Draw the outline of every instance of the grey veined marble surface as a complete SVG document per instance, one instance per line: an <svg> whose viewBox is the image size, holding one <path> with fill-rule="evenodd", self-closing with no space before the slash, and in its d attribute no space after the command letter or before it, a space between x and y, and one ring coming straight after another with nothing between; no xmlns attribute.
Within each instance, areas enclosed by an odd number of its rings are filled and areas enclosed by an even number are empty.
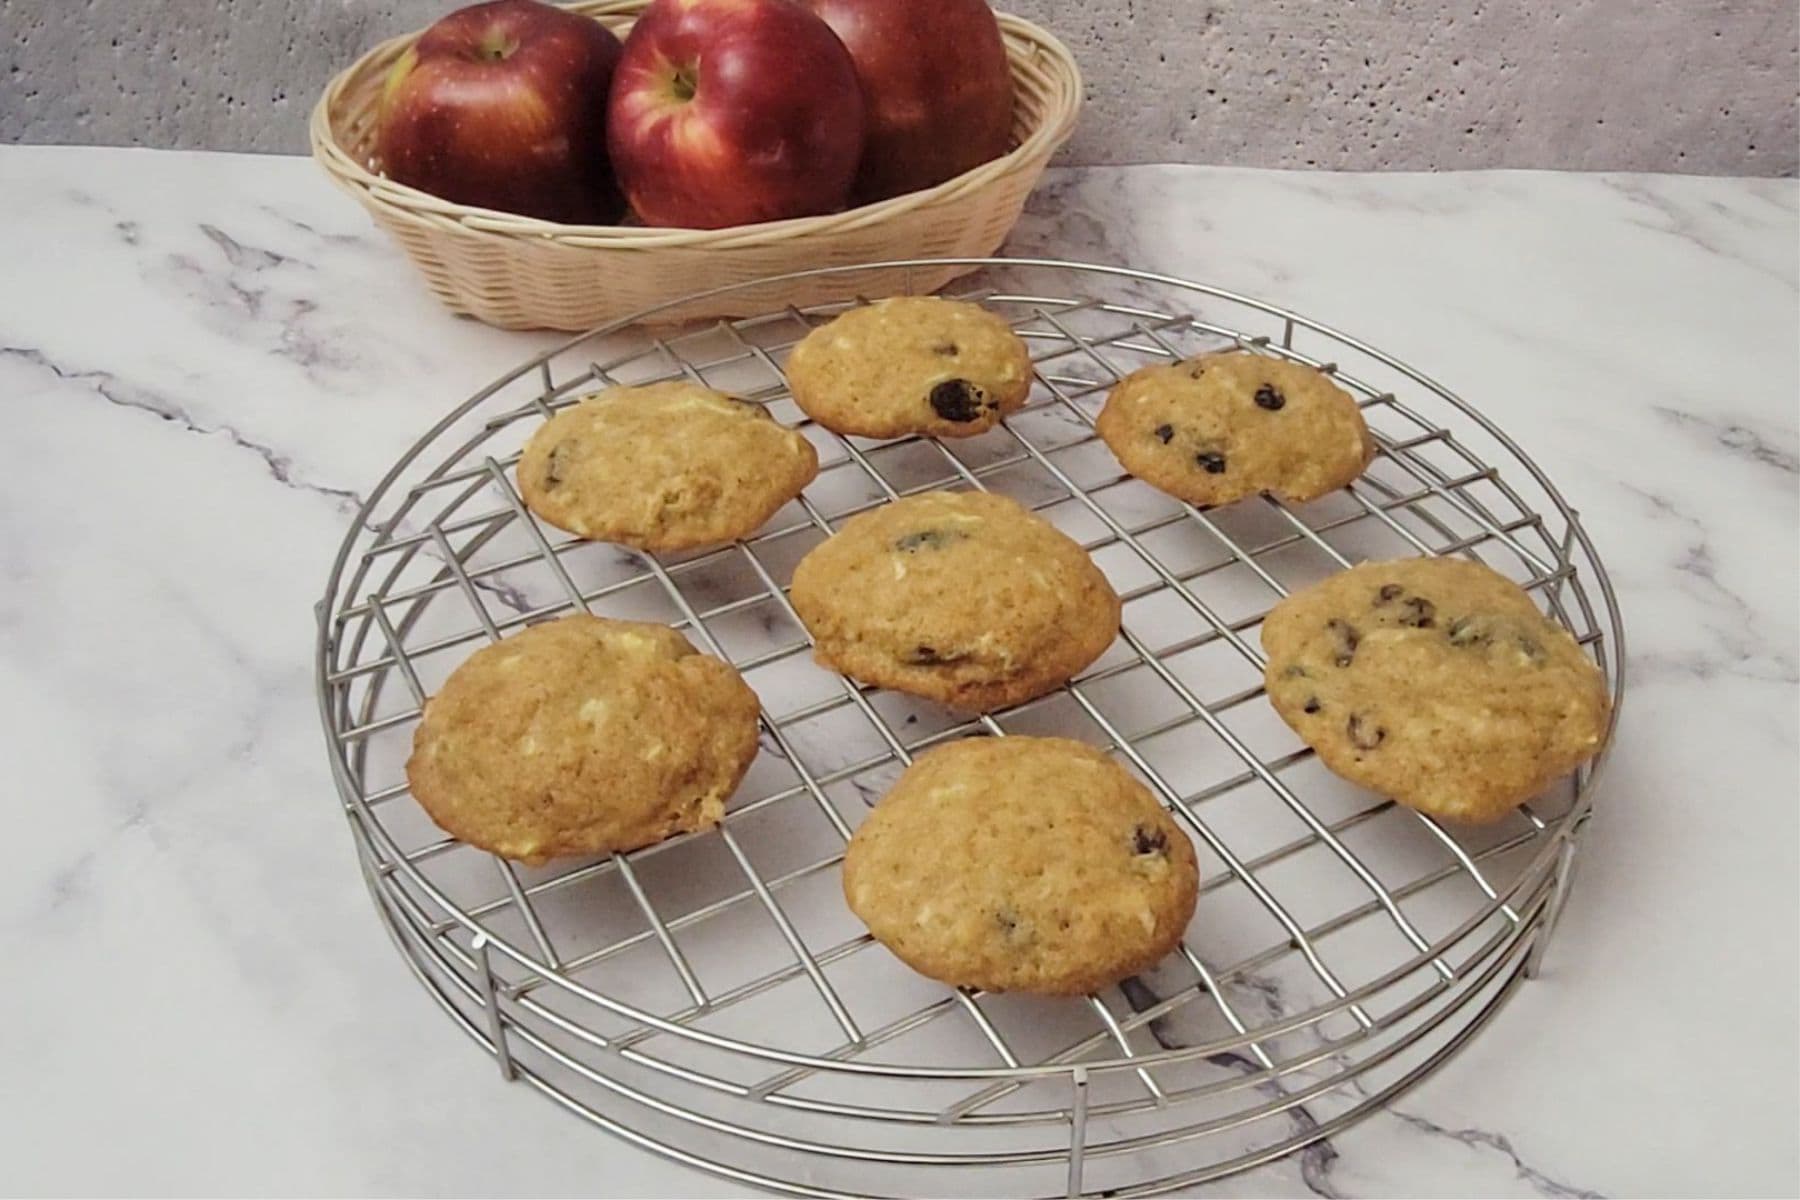
<svg viewBox="0 0 1800 1200"><path fill-rule="evenodd" d="M0 371L8 465L0 475L0 741L11 797L0 948L14 968L0 1004L8 1183L22 1191L727 1195L737 1190L587 1130L495 1072L420 995L373 918L327 770L313 697L311 607L357 500L434 418L553 339L496 331L444 314L361 212L303 160L168 152L2 148ZM1519 440L1580 511L1617 585L1630 639L1630 695L1580 874L1545 970L1452 1064L1389 1109L1309 1150L1212 1189L1216 1195L1787 1193L1796 1187L1796 784L1800 675L1795 535L1800 501L1795 183L1634 175L1323 175L1180 167L1054 171L1008 249L1155 268L1277 301L1382 346L1452 386Z"/></svg>

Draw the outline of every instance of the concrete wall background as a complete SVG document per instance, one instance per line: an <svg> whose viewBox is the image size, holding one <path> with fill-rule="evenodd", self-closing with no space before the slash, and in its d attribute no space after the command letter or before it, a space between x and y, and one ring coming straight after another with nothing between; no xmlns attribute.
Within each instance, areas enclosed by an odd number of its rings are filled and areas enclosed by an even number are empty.
<svg viewBox="0 0 1800 1200"><path fill-rule="evenodd" d="M1800 16L1791 0L999 0L1058 32L1074 49L1089 81L1089 104L1066 161L1108 163L1163 160L1304 168L1445 169L1501 166L1793 176L1800 162L1796 78L1800 71ZM0 0L0 140L165 146L304 153L306 115L325 79L375 40L421 26L458 5L443 0Z"/></svg>

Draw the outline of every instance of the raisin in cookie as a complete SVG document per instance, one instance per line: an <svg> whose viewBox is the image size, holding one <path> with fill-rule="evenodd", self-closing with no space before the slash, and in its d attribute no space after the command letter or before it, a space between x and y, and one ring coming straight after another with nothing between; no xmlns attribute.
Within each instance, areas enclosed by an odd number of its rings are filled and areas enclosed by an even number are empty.
<svg viewBox="0 0 1800 1200"><path fill-rule="evenodd" d="M1229 351L1138 369L1113 388L1096 422L1097 431L1128 472L1177 498L1197 506L1216 506L1266 491L1296 503L1311 500L1350 483L1361 474L1374 454L1374 443L1355 401L1321 372L1298 363L1240 351Z"/></svg>
<svg viewBox="0 0 1800 1200"><path fill-rule="evenodd" d="M460 665L425 707L405 770L413 795L437 824L458 839L508 858L536 864L557 856L629 850L673 835L714 826L757 751L759 700L732 667L696 651L679 632L665 626L574 615L531 627L478 651Z"/></svg>
<svg viewBox="0 0 1800 1200"><path fill-rule="evenodd" d="M882 944L915 970L954 986L1069 996L1091 992L1153 965L1177 945L1195 909L1198 877L1194 845L1142 784L1104 753L1066 738L1009 737L967 739L931 750L910 766L854 834L846 854L843 878L847 904Z"/></svg>
<svg viewBox="0 0 1800 1200"><path fill-rule="evenodd" d="M934 492L902 499L855 517L798 563L792 579L791 601L816 643L816 660L857 680L925 697L965 710L988 711L1050 692L1097 658L1112 642L1120 625L1120 600L1080 545L1009 498L983 493Z"/></svg>
<svg viewBox="0 0 1800 1200"><path fill-rule="evenodd" d="M775 422L764 408L681 380L643 386L611 388L557 413L534 433L516 471L522 496L531 510L553 525L585 538L618 542L650 551L672 551L733 540L753 532L812 481L819 467L816 452L806 437Z"/></svg>
<svg viewBox="0 0 1800 1200"><path fill-rule="evenodd" d="M1277 711L1334 773L1432 815L1463 821L1491 823L1597 753L1608 728L1610 703L1604 677L1565 629L1544 616L1521 588L1485 566L1465 559L1407 559L1358 565L1286 598L1263 621L1261 638L1268 655L1265 686Z"/></svg>
<svg viewBox="0 0 1800 1200"><path fill-rule="evenodd" d="M809 333L791 352L785 367L795 402L816 421L835 432L889 439L913 433L955 438L983 433L1025 402L1033 378L1028 350L1003 319L974 304L929 297L897 297L852 309Z"/></svg>

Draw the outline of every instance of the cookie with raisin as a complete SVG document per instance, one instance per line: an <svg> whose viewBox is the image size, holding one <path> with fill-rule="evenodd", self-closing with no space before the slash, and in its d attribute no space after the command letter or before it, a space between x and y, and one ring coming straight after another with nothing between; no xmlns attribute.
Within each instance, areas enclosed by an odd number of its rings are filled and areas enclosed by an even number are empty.
<svg viewBox="0 0 1800 1200"><path fill-rule="evenodd" d="M1599 752L1610 725L1610 697L1603 674L1564 627L1546 616L1518 585L1484 565L1463 558L1417 558L1357 565L1287 597L1264 619L1260 636L1268 657L1264 686L1277 711L1335 774L1437 817L1477 823L1496 821Z"/></svg>
<svg viewBox="0 0 1800 1200"><path fill-rule="evenodd" d="M1111 645L1120 627L1121 600L1079 544L1008 497L978 492L931 492L898 500L854 517L800 561L792 577L791 602L814 640L816 661L862 682L917 695L966 711L987 711L1016 704L1053 690L1094 661Z"/></svg>
<svg viewBox="0 0 1800 1200"><path fill-rule="evenodd" d="M1114 386L1096 422L1097 431L1129 473L1196 507L1215 506L1265 492L1296 503L1315 499L1358 478L1374 455L1374 443L1361 412L1352 397L1321 371L1295 362L1243 351L1228 351L1140 368Z"/></svg>
<svg viewBox="0 0 1800 1200"><path fill-rule="evenodd" d="M1006 737L966 739L933 749L915 760L857 830L846 853L843 880L847 903L879 942L920 973L959 987L1056 995L1087 994L1152 966L1177 946L1195 910L1199 878L1194 844L1142 783L1101 751L1067 738Z"/></svg>
<svg viewBox="0 0 1800 1200"><path fill-rule="evenodd" d="M412 795L439 826L462 841L510 859L537 864L555 857L623 851L715 825L757 752L759 701L734 668L695 649L680 632L666 626L576 614L529 627L470 655L426 704L405 770Z"/></svg>
<svg viewBox="0 0 1800 1200"><path fill-rule="evenodd" d="M968 437L985 432L1026 402L1033 377L1027 346L1002 318L976 304L933 297L895 297L851 309L813 330L792 349L784 368L796 403L818 423L838 433L881 439L923 434L940 437Z"/></svg>
<svg viewBox="0 0 1800 1200"><path fill-rule="evenodd" d="M533 434L516 469L520 492L529 509L551 524L584 538L615 542L650 551L667 552L726 542L750 535L813 480L818 470L817 453L805 436L776 422L762 405L734 398L686 380L609 389L556 413Z"/></svg>

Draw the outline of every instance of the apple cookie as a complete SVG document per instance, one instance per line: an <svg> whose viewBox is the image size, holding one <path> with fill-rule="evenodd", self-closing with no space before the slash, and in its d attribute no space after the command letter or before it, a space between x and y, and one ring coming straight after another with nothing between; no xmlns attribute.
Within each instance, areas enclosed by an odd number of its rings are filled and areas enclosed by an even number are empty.
<svg viewBox="0 0 1800 1200"><path fill-rule="evenodd" d="M961 740L932 750L913 763L857 829L847 849L842 878L847 904L880 943L920 973L957 987L1075 996L1092 992L1153 965L1176 947L1195 910L1199 880L1191 840L1140 782L1101 751L1068 739L1012 736Z"/></svg>
<svg viewBox="0 0 1800 1200"><path fill-rule="evenodd" d="M529 509L553 525L584 538L617 542L649 551L673 551L734 540L752 533L811 482L819 470L816 451L804 436L777 423L762 405L739 400L687 381L607 389L553 415L530 439L516 471L521 493Z"/></svg>
<svg viewBox="0 0 1800 1200"><path fill-rule="evenodd" d="M1481 823L1495 821L1598 752L1609 725L1610 699L1603 675L1563 626L1545 617L1524 590L1486 566L1465 559L1435 558L1364 563L1283 599L1262 623L1261 641L1268 654L1265 685L1275 709L1334 773L1421 811L1449 819Z"/></svg>
<svg viewBox="0 0 1800 1200"><path fill-rule="evenodd" d="M814 640L817 662L863 682L924 697L966 711L990 711L1051 692L1100 656L1113 641L1120 626L1121 603L1106 578L1077 543L1009 498L983 493L933 492L898 500L852 518L841 531L810 551L794 570L791 602Z"/></svg>
<svg viewBox="0 0 1800 1200"><path fill-rule="evenodd" d="M1266 491L1296 503L1315 499L1358 478L1374 455L1374 442L1353 398L1317 369L1277 358L1240 351L1227 351L1141 368L1112 388L1095 428L1127 471L1169 494L1195 506L1217 506Z"/></svg>
<svg viewBox="0 0 1800 1200"><path fill-rule="evenodd" d="M1027 347L1003 319L975 304L930 297L895 297L849 310L811 332L794 347L784 368L795 400L810 417L837 433L891 439L911 434L964 438L985 432L1026 401L1033 375Z"/></svg>
<svg viewBox="0 0 1800 1200"><path fill-rule="evenodd" d="M713 827L757 752L759 700L731 666L696 651L678 631L665 626L605 619L582 614L538 624L479 650L457 668L425 707L405 770L412 794L439 827L460 840L505 857L537 865L553 857L630 850L673 835Z"/></svg>

